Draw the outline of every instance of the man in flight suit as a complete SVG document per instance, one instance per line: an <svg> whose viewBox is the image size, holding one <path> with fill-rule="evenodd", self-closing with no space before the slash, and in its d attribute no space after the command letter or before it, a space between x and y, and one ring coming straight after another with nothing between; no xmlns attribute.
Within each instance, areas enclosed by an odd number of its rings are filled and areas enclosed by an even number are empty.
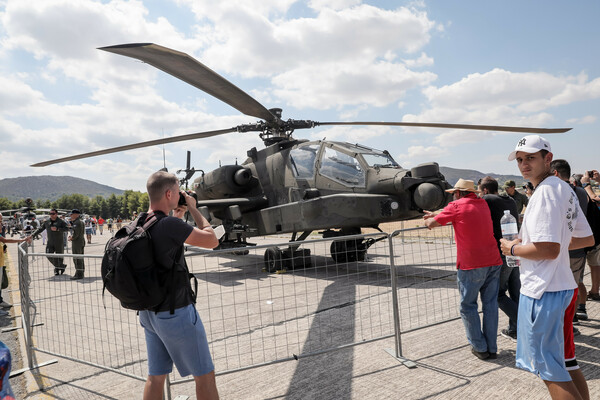
<svg viewBox="0 0 600 400"><path fill-rule="evenodd" d="M51 209L49 214L50 218L43 222L40 227L33 232L32 236L36 236L46 229L47 235L46 253L52 253L63 254L64 250L63 232L69 231L66 223L58 217L57 209ZM63 262L63 257L52 257L48 256L48 259L54 267L54 274L57 275L64 273L66 266Z"/></svg>
<svg viewBox="0 0 600 400"><path fill-rule="evenodd" d="M85 240L85 227L83 222L80 218L81 212L77 209L72 210L70 219L73 231L68 240L72 242L72 254L84 254ZM74 263L76 272L74 276L70 278L72 280L83 279L85 267L83 258L74 258Z"/></svg>

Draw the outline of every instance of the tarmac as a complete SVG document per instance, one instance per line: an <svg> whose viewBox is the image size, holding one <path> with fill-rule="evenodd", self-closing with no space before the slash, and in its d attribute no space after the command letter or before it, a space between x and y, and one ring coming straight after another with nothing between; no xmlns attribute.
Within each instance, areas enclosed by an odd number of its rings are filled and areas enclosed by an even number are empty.
<svg viewBox="0 0 600 400"><path fill-rule="evenodd" d="M472 355L460 319L428 328L402 334L403 357L415 363L416 368L409 368L387 352L395 346L393 338L364 343L332 352L226 374L217 374L217 384L221 399L497 399L548 399L549 395L543 382L532 374L515 368L515 342L499 335L498 340L499 354L496 360L480 360ZM51 362L32 371L26 371L9 379L19 399L141 399L144 382L109 371L42 353L36 353L35 361L39 365ZM577 358L588 383L591 399L600 399L600 302L588 301L588 321L582 321L579 327L581 335L575 337ZM16 245L9 245L9 255L11 259L10 286L3 294L4 299L14 304L9 317L0 317L1 340L9 345L13 356L13 372L26 367L25 348L21 326L16 258L17 254ZM173 399L195 398L193 383L183 383L172 386ZM86 246L86 254L102 254L108 235L93 235L92 244ZM508 322L501 311L499 327L504 327ZM586 269L585 284L590 287L590 271ZM41 247L41 241L35 241L37 252ZM18 328L8 332L11 326Z"/></svg>

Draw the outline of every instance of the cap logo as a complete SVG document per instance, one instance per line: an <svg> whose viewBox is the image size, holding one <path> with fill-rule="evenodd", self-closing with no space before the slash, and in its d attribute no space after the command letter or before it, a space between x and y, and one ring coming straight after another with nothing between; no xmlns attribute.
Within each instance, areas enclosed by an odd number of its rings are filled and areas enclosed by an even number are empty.
<svg viewBox="0 0 600 400"><path fill-rule="evenodd" d="M525 145L526 143L526 138L524 138L520 140L518 144L518 147L521 147Z"/></svg>

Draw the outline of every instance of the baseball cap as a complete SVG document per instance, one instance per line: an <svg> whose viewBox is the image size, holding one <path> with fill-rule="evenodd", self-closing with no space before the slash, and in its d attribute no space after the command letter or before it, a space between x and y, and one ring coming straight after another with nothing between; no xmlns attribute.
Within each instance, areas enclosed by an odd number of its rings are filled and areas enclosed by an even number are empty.
<svg viewBox="0 0 600 400"><path fill-rule="evenodd" d="M520 151L528 153L535 153L542 150L546 150L551 153L551 147L549 142L545 139L538 135L530 135L524 137L520 139L516 146L514 151L510 153L508 157L508 161L513 161L516 157L516 153Z"/></svg>
<svg viewBox="0 0 600 400"><path fill-rule="evenodd" d="M511 187L515 187L516 185L515 181L513 180L507 180L504 185L504 188Z"/></svg>

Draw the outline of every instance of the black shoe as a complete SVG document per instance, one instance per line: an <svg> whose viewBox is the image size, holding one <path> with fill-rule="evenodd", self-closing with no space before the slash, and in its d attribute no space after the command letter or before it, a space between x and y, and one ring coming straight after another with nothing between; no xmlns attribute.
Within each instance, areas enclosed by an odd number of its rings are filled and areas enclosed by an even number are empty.
<svg viewBox="0 0 600 400"><path fill-rule="evenodd" d="M577 336L581 335L581 333L578 328L574 327L573 328L573 336Z"/></svg>
<svg viewBox="0 0 600 400"><path fill-rule="evenodd" d="M57 276L61 273L60 272L58 268L55 268L54 271L54 275Z"/></svg>
<svg viewBox="0 0 600 400"><path fill-rule="evenodd" d="M85 275L77 273L75 275L70 278L70 280L76 280L83 279Z"/></svg>
<svg viewBox="0 0 600 400"><path fill-rule="evenodd" d="M471 352L478 358L482 360L484 360L490 357L490 353L486 352L488 351L483 352L479 352L477 351L473 348L471 348Z"/></svg>
<svg viewBox="0 0 600 400"><path fill-rule="evenodd" d="M586 321L588 320L588 316L586 310L586 306L582 304L579 304L575 315L579 320Z"/></svg>
<svg viewBox="0 0 600 400"><path fill-rule="evenodd" d="M501 332L501 336L502 336L508 339L515 341L517 340L517 334L515 331L511 331L507 329L503 329Z"/></svg>
<svg viewBox="0 0 600 400"><path fill-rule="evenodd" d="M488 359L497 359L497 354L496 352L492 353L490 351Z"/></svg>
<svg viewBox="0 0 600 400"><path fill-rule="evenodd" d="M580 325L580 324L577 314L575 314L573 318L573 325Z"/></svg>

